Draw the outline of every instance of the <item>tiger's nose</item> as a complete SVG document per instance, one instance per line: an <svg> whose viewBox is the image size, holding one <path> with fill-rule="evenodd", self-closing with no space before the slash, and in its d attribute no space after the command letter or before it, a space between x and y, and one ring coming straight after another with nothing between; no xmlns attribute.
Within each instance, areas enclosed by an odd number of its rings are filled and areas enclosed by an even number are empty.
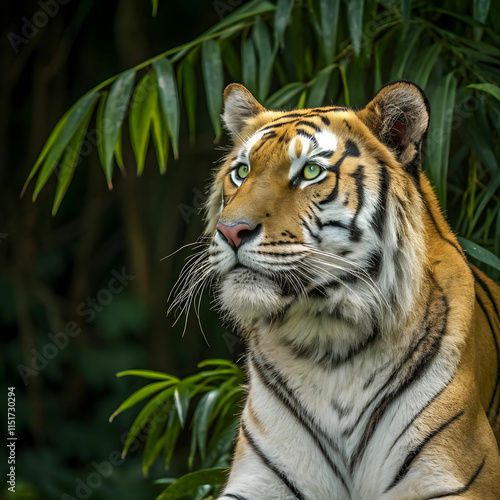
<svg viewBox="0 0 500 500"><path fill-rule="evenodd" d="M260 225L252 227L245 223L238 223L229 226L219 222L216 228L224 237L233 249L237 249L243 242L248 240L257 235L260 230Z"/></svg>

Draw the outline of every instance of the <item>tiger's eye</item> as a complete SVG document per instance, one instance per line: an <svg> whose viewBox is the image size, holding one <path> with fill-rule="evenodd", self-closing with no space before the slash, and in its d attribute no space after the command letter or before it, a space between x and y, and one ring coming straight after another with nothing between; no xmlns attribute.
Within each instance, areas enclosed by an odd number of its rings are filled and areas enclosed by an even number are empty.
<svg viewBox="0 0 500 500"><path fill-rule="evenodd" d="M249 172L249 168L247 165L241 164L243 165L240 165L237 172L238 176L242 179L244 179L248 176Z"/></svg>
<svg viewBox="0 0 500 500"><path fill-rule="evenodd" d="M314 179L319 176L321 172L321 168L317 165L311 164L305 166L303 171L303 175L305 179L310 180Z"/></svg>

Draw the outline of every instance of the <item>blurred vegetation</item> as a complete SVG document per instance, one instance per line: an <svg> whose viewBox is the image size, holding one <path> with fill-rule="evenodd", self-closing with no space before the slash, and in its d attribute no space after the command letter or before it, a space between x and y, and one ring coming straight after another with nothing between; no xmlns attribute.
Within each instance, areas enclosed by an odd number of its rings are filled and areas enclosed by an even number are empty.
<svg viewBox="0 0 500 500"><path fill-rule="evenodd" d="M253 0L235 9L235 2L117 0L100 5L93 0L80 0L63 5L33 36L27 37L23 26L42 8L36 1L8 5L1 20L4 32L25 36L26 44L4 36L1 55L4 76L0 81L0 204L6 216L0 228L0 316L6 361L0 369L1 380L17 389L17 498L57 498L90 488L93 498L152 498L166 487L152 480L165 477L164 464L170 464L168 476L179 477L190 469L209 468L217 478L228 461L234 418L217 423L221 410L234 417L236 400L221 401L238 386L237 368L230 374L216 363L207 375L193 376L198 361L210 357L236 360L243 347L237 338L221 327L206 298L200 308L202 324L212 348L205 344L196 319L177 326L165 317L166 299L189 251L159 260L197 238L202 230L200 210L211 168L218 155L211 141L221 134L219 120L223 86L231 81L243 82L266 106L290 108L334 103L362 107L384 83L404 77L422 86L431 100L432 114L425 165L451 223L472 259L498 280L500 267L500 168L498 164L500 141L500 4L483 0L439 2L399 0ZM128 377L118 383L113 374L138 368L176 374L177 379L166 375L141 389L140 380ZM108 419L133 390L133 398L153 396L135 420L132 409L109 425ZM138 432L147 406L152 413L165 411L166 423L151 433ZM52 336L66 331L71 321L81 330L51 357ZM145 447L130 446L125 462L114 457L127 442L127 428ZM92 484L97 465L114 460L111 473ZM38 203L17 199L25 184ZM36 371L23 383L19 369L21 364ZM155 405L157 383L164 384L162 404ZM191 485L204 484L208 477L194 474ZM186 489L177 482L178 492L162 498L177 498ZM198 499L213 492L203 487L195 493ZM122 277L122 291L117 291L116 273ZM174 47L154 57L160 47ZM113 172L115 161L122 173Z"/></svg>

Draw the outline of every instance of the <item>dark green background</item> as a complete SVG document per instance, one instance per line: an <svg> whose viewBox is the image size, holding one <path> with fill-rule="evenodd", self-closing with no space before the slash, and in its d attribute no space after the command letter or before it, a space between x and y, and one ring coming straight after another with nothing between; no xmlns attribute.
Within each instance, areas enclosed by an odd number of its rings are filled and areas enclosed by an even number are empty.
<svg viewBox="0 0 500 500"><path fill-rule="evenodd" d="M207 357L237 358L242 345L220 325L215 313L209 311L207 296L202 311L202 323L209 336L207 346L193 314L183 337L183 318L173 328L174 316L166 317L167 297L190 251L181 252L166 260L159 260L185 244L196 240L204 227L199 209L214 164L222 154L213 145L213 134L203 98L199 100L198 135L194 145L182 133L179 160L169 159L166 176L159 176L153 152L149 153L144 174L138 179L128 140L123 154L130 174L125 178L115 171L113 192L108 191L95 148L90 147L55 218L50 215L56 178L52 179L35 204L31 203L32 184L21 201L19 195L30 170L57 120L82 94L101 81L161 51L192 39L219 20L219 12L209 0L160 1L157 18L151 16L151 2L144 0L69 0L16 54L8 37L10 32L23 37L24 18L30 21L41 8L34 0L2 3L0 51L0 268L1 394L2 437L6 432L7 386L15 386L17 407L16 498L59 499L64 492L75 498L79 480L97 485L92 464L110 460L110 454L121 450L121 440L138 411L134 408L108 423L109 416L141 382L131 378L116 379L115 373L123 369L146 368L162 370L181 376L195 372L197 363ZM168 473L164 471L160 460L151 470L149 479L141 477L141 449L131 453L98 487L78 491L92 500L115 498L126 499L152 498L165 487L152 485L152 477L178 476L187 470L181 451ZM36 375L29 376L27 387L17 372L20 364L32 367L33 349L51 355L49 333L59 333L73 320L82 330ZM91 319L86 303L89 298L110 299L106 291L113 271L122 272L136 277ZM6 461L0 452L0 473L5 478ZM0 493L7 487L2 479Z"/></svg>

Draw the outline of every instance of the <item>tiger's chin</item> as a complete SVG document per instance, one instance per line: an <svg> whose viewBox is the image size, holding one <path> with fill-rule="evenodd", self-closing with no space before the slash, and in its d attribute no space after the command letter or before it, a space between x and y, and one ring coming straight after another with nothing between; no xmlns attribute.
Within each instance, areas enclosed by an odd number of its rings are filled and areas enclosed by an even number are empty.
<svg viewBox="0 0 500 500"><path fill-rule="evenodd" d="M236 268L223 277L220 284L218 292L218 300L223 314L230 320L234 322L239 326L243 326L257 319L272 316L280 312L283 306L283 297L281 288L272 280L262 274L247 268Z"/></svg>

